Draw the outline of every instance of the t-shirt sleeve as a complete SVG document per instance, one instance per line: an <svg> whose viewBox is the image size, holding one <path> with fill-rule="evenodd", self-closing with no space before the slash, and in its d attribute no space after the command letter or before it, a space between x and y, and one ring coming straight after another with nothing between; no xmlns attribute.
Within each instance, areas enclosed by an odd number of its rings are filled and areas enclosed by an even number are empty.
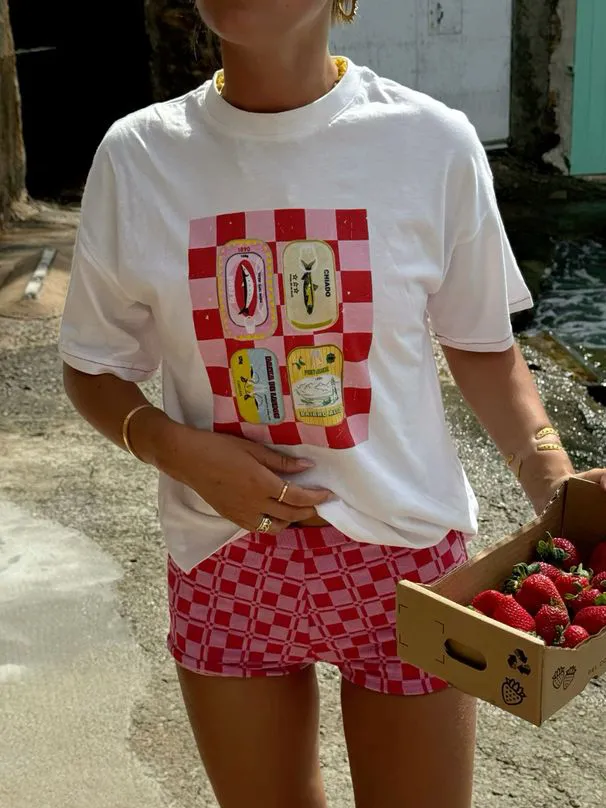
<svg viewBox="0 0 606 808"><path fill-rule="evenodd" d="M150 307L138 299L132 280L127 280L121 256L121 237L118 224L121 208L114 169L107 145L108 135L96 154L83 195L81 219L75 247L69 287L60 331L59 352L63 360L73 368L92 375L110 373L125 380L138 382L150 378L160 365L160 352L153 315Z"/></svg>
<svg viewBox="0 0 606 808"><path fill-rule="evenodd" d="M483 352L507 351L514 343L510 314L532 307L533 301L516 261L498 208L490 166L483 147L473 129L471 149L464 168L460 173L457 194L450 201L453 223L453 243L440 288L428 297L428 312L431 325L439 341L444 345L464 350Z"/></svg>

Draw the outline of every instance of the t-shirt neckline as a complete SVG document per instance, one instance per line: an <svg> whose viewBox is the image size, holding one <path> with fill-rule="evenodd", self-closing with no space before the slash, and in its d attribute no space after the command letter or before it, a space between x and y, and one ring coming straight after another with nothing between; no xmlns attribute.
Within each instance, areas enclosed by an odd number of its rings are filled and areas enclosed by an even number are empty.
<svg viewBox="0 0 606 808"><path fill-rule="evenodd" d="M312 103L299 108L278 113L252 113L241 110L228 103L219 93L216 86L216 75L206 84L203 101L205 111L214 121L234 134L257 137L284 137L307 134L328 124L343 111L356 96L360 82L360 71L351 61L347 59L347 71L341 80L327 93Z"/></svg>

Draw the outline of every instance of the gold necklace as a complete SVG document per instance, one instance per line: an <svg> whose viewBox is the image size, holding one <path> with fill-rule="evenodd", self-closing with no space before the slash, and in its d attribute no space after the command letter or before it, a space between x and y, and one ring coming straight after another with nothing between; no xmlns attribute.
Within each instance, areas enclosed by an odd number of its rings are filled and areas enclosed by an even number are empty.
<svg viewBox="0 0 606 808"><path fill-rule="evenodd" d="M332 58L337 69L338 75L333 87L341 81L348 69L348 63L346 58L341 56L337 56ZM224 71L221 70L217 72L215 79L215 85L218 93L222 96L225 84Z"/></svg>

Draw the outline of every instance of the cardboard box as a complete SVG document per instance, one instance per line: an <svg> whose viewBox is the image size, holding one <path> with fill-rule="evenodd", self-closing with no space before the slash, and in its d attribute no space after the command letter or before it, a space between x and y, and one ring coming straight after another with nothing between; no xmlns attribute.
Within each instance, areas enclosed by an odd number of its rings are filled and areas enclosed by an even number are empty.
<svg viewBox="0 0 606 808"><path fill-rule="evenodd" d="M538 726L553 715L583 690L592 678L606 672L606 630L575 649L549 648L538 638L508 627L471 610L466 607L478 592L492 588L500 589L517 562L533 560L536 544L548 532L555 536L564 536L575 542L585 558L589 558L593 546L606 538L606 494L595 484L572 479L563 488L555 501L544 514L504 540L482 552L429 588L406 581L398 583L398 654L406 661L442 678L458 689L491 703Z"/></svg>

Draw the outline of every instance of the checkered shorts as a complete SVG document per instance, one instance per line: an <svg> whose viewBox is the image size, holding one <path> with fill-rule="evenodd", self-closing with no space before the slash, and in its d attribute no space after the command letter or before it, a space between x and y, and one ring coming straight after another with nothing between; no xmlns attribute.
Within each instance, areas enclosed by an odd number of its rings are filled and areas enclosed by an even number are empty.
<svg viewBox="0 0 606 808"><path fill-rule="evenodd" d="M253 533L225 546L187 574L169 558L168 569L170 624L168 647L178 664L200 674L239 677L286 675L319 661L335 664L345 679L368 689L389 694L422 695L447 687L443 681L401 661L397 655L395 627L395 583L403 579L429 584L468 559L463 535L453 531L436 547L418 550L355 542L331 527L286 530L277 537Z"/></svg>

